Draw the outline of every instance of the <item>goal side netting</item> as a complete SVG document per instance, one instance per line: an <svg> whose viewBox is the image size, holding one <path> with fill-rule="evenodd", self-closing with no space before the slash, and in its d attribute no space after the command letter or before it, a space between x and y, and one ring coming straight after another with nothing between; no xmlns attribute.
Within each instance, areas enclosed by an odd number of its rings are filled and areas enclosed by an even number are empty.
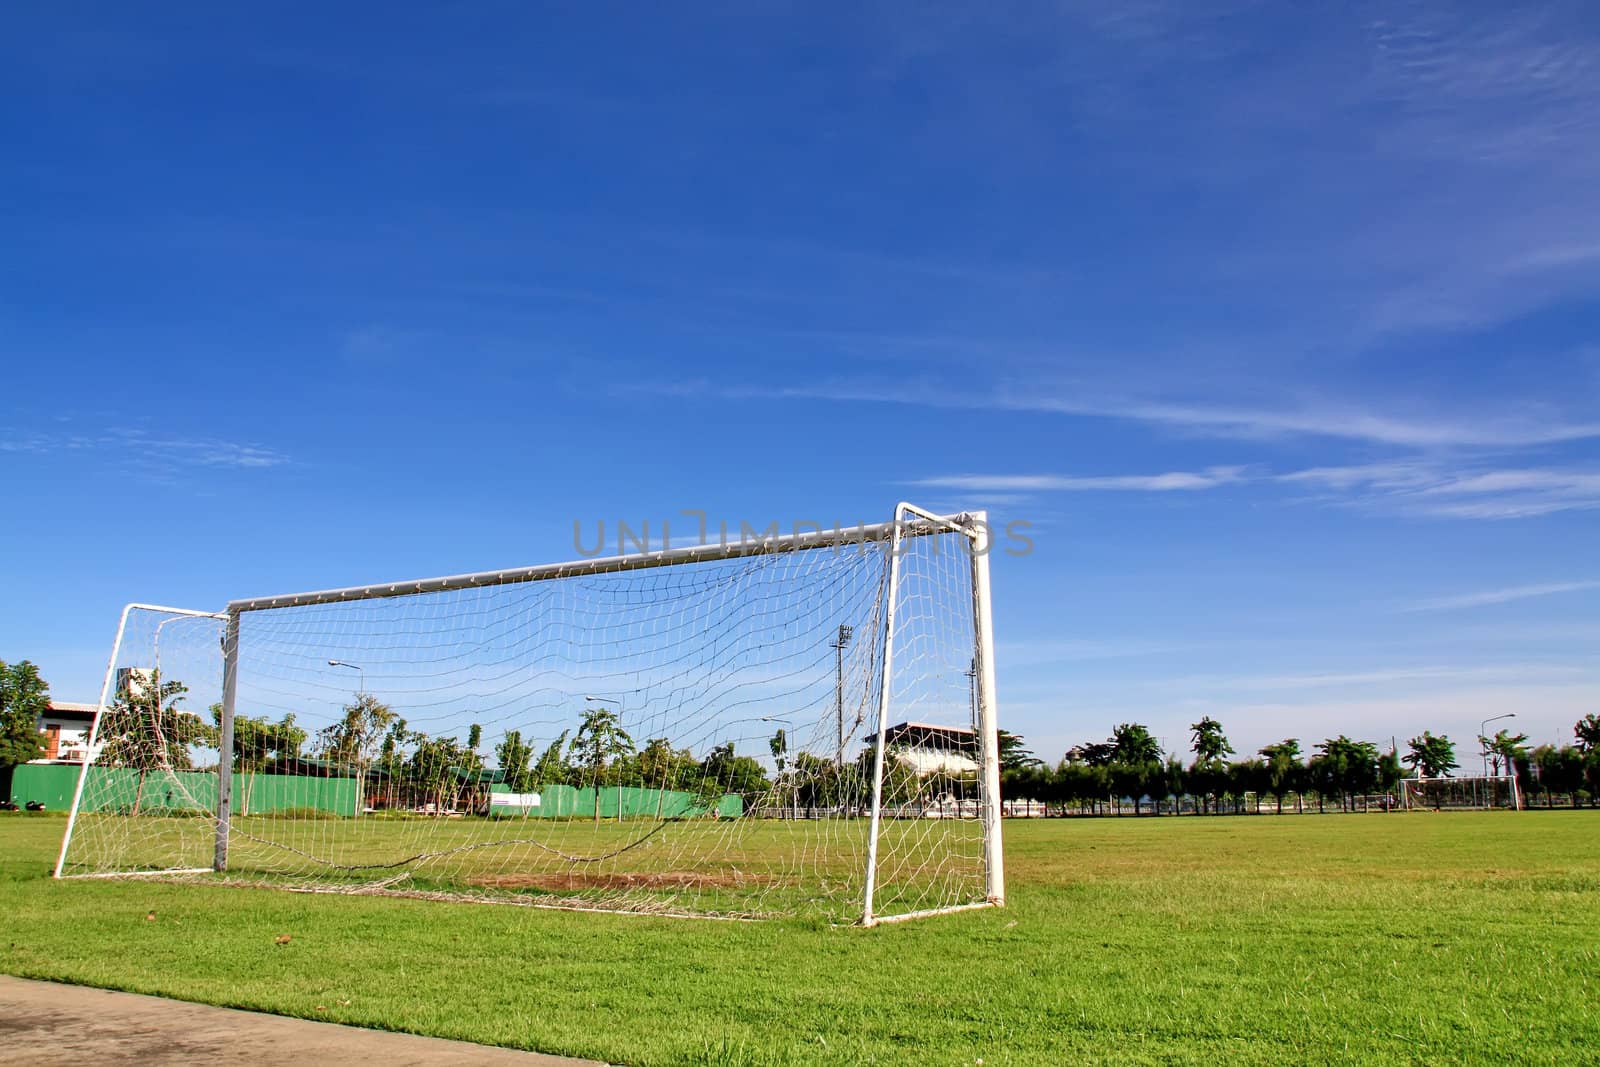
<svg viewBox="0 0 1600 1067"><path fill-rule="evenodd" d="M936 517L903 504L894 522L485 574L234 602L219 614L134 605L123 614L57 874L180 877L328 892L403 894L661 914L748 917L807 915L868 923L999 902L1003 897L986 524L981 515Z"/></svg>
<svg viewBox="0 0 1600 1067"><path fill-rule="evenodd" d="M1521 807L1520 792L1515 775L1471 775L1454 777L1411 778L1402 780L1402 803L1409 810L1466 810L1500 808L1516 809Z"/></svg>

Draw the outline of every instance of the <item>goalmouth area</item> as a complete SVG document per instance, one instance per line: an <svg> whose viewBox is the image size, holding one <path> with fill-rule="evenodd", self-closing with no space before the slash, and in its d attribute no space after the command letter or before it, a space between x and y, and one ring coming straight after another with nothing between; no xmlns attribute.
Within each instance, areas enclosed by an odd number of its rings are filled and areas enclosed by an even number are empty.
<svg viewBox="0 0 1600 1067"><path fill-rule="evenodd" d="M663 915L748 919L804 915L868 925L1004 904L988 524L983 512L941 516L902 502L888 522L481 573L237 600L218 613L133 604L123 614L56 865L57 877L199 878L327 893L379 893Z"/></svg>

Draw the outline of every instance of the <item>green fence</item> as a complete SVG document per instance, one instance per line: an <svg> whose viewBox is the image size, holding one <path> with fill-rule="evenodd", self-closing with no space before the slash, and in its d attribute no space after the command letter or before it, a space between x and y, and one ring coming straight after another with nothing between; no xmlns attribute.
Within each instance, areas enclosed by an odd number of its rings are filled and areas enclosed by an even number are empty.
<svg viewBox="0 0 1600 1067"><path fill-rule="evenodd" d="M84 796L84 811L140 810L148 813L215 811L217 800L217 777L212 773L193 771L150 771L142 775L134 769L92 767ZM343 815L355 814L357 792L355 779L233 772L233 798L236 814L249 815L308 809ZM704 813L706 802L702 795L681 791L623 787L600 787L599 814L605 818L677 818ZM69 811L80 770L77 764L24 764L11 769L10 799L20 807L31 801L43 803L47 811ZM557 785L535 788L539 805L492 805L491 814L503 817L592 817L596 804L595 789ZM721 817L738 817L744 813L740 796L724 795L715 804ZM489 787L492 793L505 795L510 788L498 783Z"/></svg>
<svg viewBox="0 0 1600 1067"><path fill-rule="evenodd" d="M92 767L84 795L83 811L131 810L135 807L153 813L164 811L200 812L217 809L217 776L212 773L192 771L150 771L142 775L134 769ZM307 808L346 816L355 812L356 786L355 779L233 773L234 807L241 816ZM25 764L13 768L10 785L10 799L20 807L31 801L42 802L47 810L69 811L79 775L80 766L63 764Z"/></svg>
<svg viewBox="0 0 1600 1067"><path fill-rule="evenodd" d="M704 814L707 802L702 795L683 791L603 786L599 788L599 816L603 818L675 818ZM538 796L539 804L491 804L491 814L500 817L534 817L557 818L595 815L597 791L592 787L577 788L565 785L533 787L524 797ZM723 795L715 804L720 817L737 817L743 814L743 801L738 795ZM491 793L503 796L511 791L508 786L497 783L490 787Z"/></svg>

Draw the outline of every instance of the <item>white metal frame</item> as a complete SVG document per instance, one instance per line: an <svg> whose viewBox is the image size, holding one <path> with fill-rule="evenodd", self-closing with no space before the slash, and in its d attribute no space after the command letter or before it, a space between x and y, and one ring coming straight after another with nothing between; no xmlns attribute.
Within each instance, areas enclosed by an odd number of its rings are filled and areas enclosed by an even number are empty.
<svg viewBox="0 0 1600 1067"><path fill-rule="evenodd" d="M1443 777L1427 777L1420 775L1401 779L1402 808L1409 811L1412 806L1411 800L1412 796L1410 786L1415 785L1420 786L1429 782L1437 782L1461 784L1487 782L1503 782L1509 785L1511 797L1511 810L1518 811L1523 810L1519 785L1515 773L1496 775L1471 775Z"/></svg>
<svg viewBox="0 0 1600 1067"><path fill-rule="evenodd" d="M123 610L89 740L88 757L81 770L55 871L58 879L62 874L99 728L108 702L129 614L139 608L178 616L218 618L227 621L222 644L223 665L214 871L227 869L232 800L232 776L219 770L230 765L239 669L238 654L242 615L253 611L440 592L770 554L887 542L890 548L869 844L862 922L866 926L1005 903L992 612L988 555L993 542L985 511L941 516L901 501L890 522L710 544L536 566L231 601L222 614L133 603ZM901 548L904 538L953 532L968 537L971 545L980 772L984 785L981 815L984 831L985 900L890 916L874 914L878 840L881 825L885 735L890 715L894 620L899 589Z"/></svg>
<svg viewBox="0 0 1600 1067"><path fill-rule="evenodd" d="M899 504L890 531L890 560L873 779L872 803L862 920L865 926L987 906L1003 906L1005 895L999 780L997 703L993 666L992 614L988 556L992 543L986 511L941 517L904 501ZM878 846L881 823L886 731L890 716L895 620L899 589L902 536L915 528L919 532L954 532L969 537L973 570L973 617L977 648L974 659L979 705L978 717L979 771L984 783L980 816L984 829L985 900L890 916L877 915L874 909L877 884Z"/></svg>
<svg viewBox="0 0 1600 1067"><path fill-rule="evenodd" d="M52 876L57 879L65 877L64 866L69 846L75 827L89 770L98 757L98 733L109 703L128 619L132 612L141 610L164 614L177 618L225 618L217 613L140 603L125 605L121 615L103 681L98 703L85 746L85 758L81 766L69 812L67 825ZM191 869L167 871L138 872L142 874L192 873ZM157 624L155 640L159 643L160 630L173 619L169 618Z"/></svg>

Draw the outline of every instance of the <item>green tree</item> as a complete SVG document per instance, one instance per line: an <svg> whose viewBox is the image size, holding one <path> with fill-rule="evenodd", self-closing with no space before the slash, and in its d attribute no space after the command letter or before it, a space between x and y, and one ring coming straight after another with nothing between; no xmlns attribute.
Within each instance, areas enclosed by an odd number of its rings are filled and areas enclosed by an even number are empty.
<svg viewBox="0 0 1600 1067"><path fill-rule="evenodd" d="M131 675L119 689L112 707L107 710L97 734L101 747L100 760L108 765L132 768L139 772L133 814L140 812L149 771L175 772L193 769L190 749L214 741L214 732L200 717L179 706L189 690L179 680L166 680L154 669L144 676Z"/></svg>
<svg viewBox="0 0 1600 1067"><path fill-rule="evenodd" d="M1090 742L1078 745L1066 752L1066 761L1076 763L1081 763L1091 767L1102 767L1110 763L1115 758L1115 746L1112 741L1098 743Z"/></svg>
<svg viewBox="0 0 1600 1067"><path fill-rule="evenodd" d="M1377 782L1379 790L1390 798L1385 801L1386 805L1393 805L1393 795L1400 789L1403 778L1403 770L1400 758L1395 748L1391 747L1380 759L1377 766Z"/></svg>
<svg viewBox="0 0 1600 1067"><path fill-rule="evenodd" d="M715 798L728 794L737 794L748 806L772 789L763 767L755 758L736 754L733 742L711 749L701 765L701 793L709 805L715 804ZM824 774L837 781L838 768L834 762L802 752L795 755L794 777L798 788L805 788L801 783L809 776L814 783ZM804 769L809 763L811 770Z"/></svg>
<svg viewBox="0 0 1600 1067"><path fill-rule="evenodd" d="M1513 773L1516 759L1526 754L1525 743L1529 738L1525 733L1512 734L1509 730L1501 729L1493 737L1479 736L1478 740L1484 754L1490 761L1491 773L1498 775L1502 773Z"/></svg>
<svg viewBox="0 0 1600 1067"><path fill-rule="evenodd" d="M1107 765L1107 774L1115 803L1120 807L1121 799L1126 796L1134 801L1136 817L1142 813L1142 798L1161 776L1161 748L1144 724L1124 723L1116 726L1109 741L1111 748L1111 759Z"/></svg>
<svg viewBox="0 0 1600 1067"><path fill-rule="evenodd" d="M1265 778L1266 790L1274 796L1278 815L1282 813L1284 795L1298 790L1302 769L1300 743L1297 738L1290 738L1262 747L1259 751L1265 766Z"/></svg>
<svg viewBox="0 0 1600 1067"><path fill-rule="evenodd" d="M1226 792L1232 800L1235 813L1242 812L1246 796L1256 795L1256 811L1259 815L1260 797L1265 790L1267 774L1264 761L1254 758L1229 762L1227 766L1227 781Z"/></svg>
<svg viewBox="0 0 1600 1067"><path fill-rule="evenodd" d="M597 826L600 819L600 790L608 763L631 754L636 750L631 736L621 727L617 712L605 706L596 706L587 711L571 744L569 757L575 766L585 769L595 790L594 821ZM619 784L618 789L618 814L621 815L621 797Z"/></svg>
<svg viewBox="0 0 1600 1067"><path fill-rule="evenodd" d="M1097 813L1102 802L1110 792L1109 774L1105 763L1090 763L1075 757L1074 753L1080 753L1084 745L1070 752L1058 768L1056 776L1060 796L1063 802L1074 802L1079 805L1088 804L1092 813Z"/></svg>
<svg viewBox="0 0 1600 1067"><path fill-rule="evenodd" d="M1199 722L1191 725L1193 751L1198 762L1207 763L1220 760L1235 751L1223 733L1222 724L1208 715Z"/></svg>
<svg viewBox="0 0 1600 1067"><path fill-rule="evenodd" d="M1174 755L1168 757L1162 769L1162 782L1163 796L1172 798L1175 803L1174 813L1178 813L1181 809L1177 806L1188 787L1186 770L1178 757ZM1157 796L1159 802L1161 796Z"/></svg>
<svg viewBox="0 0 1600 1067"><path fill-rule="evenodd" d="M38 726L39 718L49 710L50 702L47 683L43 680L34 664L25 659L9 665L0 660L0 769L26 763L43 755L46 747Z"/></svg>
<svg viewBox="0 0 1600 1067"><path fill-rule="evenodd" d="M564 755L567 741L570 731L564 731L550 743L534 764L531 773L532 782L544 786L566 784L577 784L577 777Z"/></svg>
<svg viewBox="0 0 1600 1067"><path fill-rule="evenodd" d="M529 766L533 749L523 740L520 730L511 730L506 732L500 744L495 747L495 757L502 774L502 779L511 791L518 794L530 791L533 784Z"/></svg>
<svg viewBox="0 0 1600 1067"><path fill-rule="evenodd" d="M1115 727L1110 742L1113 749L1112 760L1135 766L1143 766L1150 763L1159 763L1163 754L1159 744L1144 725L1136 723L1124 723Z"/></svg>
<svg viewBox="0 0 1600 1067"><path fill-rule="evenodd" d="M1586 715L1575 724L1574 733L1579 751L1585 754L1600 750L1600 715L1591 713Z"/></svg>
<svg viewBox="0 0 1600 1067"><path fill-rule="evenodd" d="M1528 765L1527 733L1512 734L1509 730L1501 729L1491 738L1480 737L1485 753L1489 756L1493 773L1498 774L1504 773L1513 776L1519 794L1527 789L1525 769Z"/></svg>
<svg viewBox="0 0 1600 1067"><path fill-rule="evenodd" d="M1219 758L1207 759L1197 758L1190 766L1185 777L1190 791L1200 802L1196 807L1196 815L1217 811L1222 797L1226 792L1229 783L1227 762Z"/></svg>
<svg viewBox="0 0 1600 1067"><path fill-rule="evenodd" d="M233 765L244 777L243 795L240 800L239 814L248 816L256 777L273 763L297 759L307 739L307 731L295 725L294 713L287 713L276 723L264 717L252 717L235 713L233 730ZM211 705L210 710L214 727L219 737L222 718L222 704Z"/></svg>
<svg viewBox="0 0 1600 1067"><path fill-rule="evenodd" d="M1000 769L1003 774L1009 771L1018 771L1026 768L1043 766L1042 761L1026 748L1023 738L1002 729L997 731Z"/></svg>
<svg viewBox="0 0 1600 1067"><path fill-rule="evenodd" d="M1131 799L1134 803L1136 817L1141 814L1141 799L1145 776L1143 768L1138 765L1114 761L1106 767L1113 805L1117 814L1121 815L1121 805L1124 798Z"/></svg>
<svg viewBox="0 0 1600 1067"><path fill-rule="evenodd" d="M360 692L350 704L345 705L338 721L320 731L318 736L324 760L353 771L357 779L356 813L360 814L366 808L367 776L374 758L385 741L385 733L396 718L396 713L372 694Z"/></svg>
<svg viewBox="0 0 1600 1067"><path fill-rule="evenodd" d="M412 738L414 746L405 767L405 779L418 806L430 805L439 812L454 809L466 773L469 784L473 777L468 767L468 751L453 737L432 738L424 734L413 734Z"/></svg>
<svg viewBox="0 0 1600 1067"><path fill-rule="evenodd" d="M1375 743L1354 741L1344 734L1335 738L1327 739L1318 746L1317 776L1319 795L1325 794L1337 797L1342 811L1350 809L1350 797L1370 793L1377 786L1379 754Z"/></svg>
<svg viewBox="0 0 1600 1067"><path fill-rule="evenodd" d="M1421 735L1408 740L1408 753L1401 759L1422 777L1448 777L1450 771L1458 768L1453 744L1446 735L1434 736L1427 730Z"/></svg>

